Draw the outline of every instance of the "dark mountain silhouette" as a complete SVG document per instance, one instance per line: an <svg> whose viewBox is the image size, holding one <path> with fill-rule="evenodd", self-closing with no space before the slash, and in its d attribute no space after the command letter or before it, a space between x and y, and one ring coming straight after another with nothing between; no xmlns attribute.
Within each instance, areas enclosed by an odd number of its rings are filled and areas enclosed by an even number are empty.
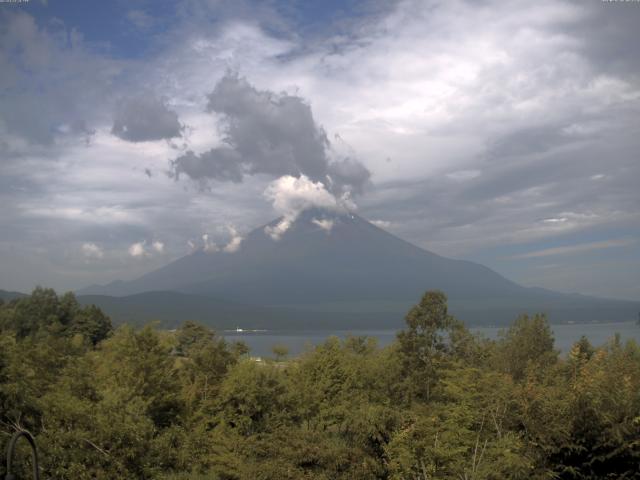
<svg viewBox="0 0 640 480"><path fill-rule="evenodd" d="M468 323L503 324L511 321L522 312L546 312L552 321L622 321L635 319L640 303L603 299L578 295L567 295L538 288L524 288L482 265L468 261L448 259L415 246L379 228L355 214L330 212L312 209L302 213L278 241L266 234L265 227L275 227L279 220L252 231L244 240L240 250L234 253L197 251L130 282L113 282L102 287L94 286L77 292L82 295L128 296L159 291L184 294L175 300L176 312L188 318L191 311L210 312L212 319L225 310L211 300L230 302L247 310L237 314L245 321L262 311L271 322L321 328L330 324L353 328L355 323L361 326L397 326L405 312L426 290L439 289L448 295L452 312ZM321 226L321 221L332 223L330 230ZM264 326L265 322L254 319L253 324ZM132 301L123 299L121 305Z"/></svg>
<svg viewBox="0 0 640 480"><path fill-rule="evenodd" d="M10 301L16 299L26 297L27 295L23 293L12 291L0 290L0 300L6 301Z"/></svg>
<svg viewBox="0 0 640 480"><path fill-rule="evenodd" d="M177 328L184 320L192 320L205 324L214 325L218 328L230 329L250 324L255 328L263 328L274 322L278 322L283 326L293 326L286 314L275 309L237 304L223 301L210 297L167 291L153 291L121 297L98 295L78 295L79 302L84 305L92 304L97 305L111 317L116 324L126 323L139 326L158 321L162 327Z"/></svg>

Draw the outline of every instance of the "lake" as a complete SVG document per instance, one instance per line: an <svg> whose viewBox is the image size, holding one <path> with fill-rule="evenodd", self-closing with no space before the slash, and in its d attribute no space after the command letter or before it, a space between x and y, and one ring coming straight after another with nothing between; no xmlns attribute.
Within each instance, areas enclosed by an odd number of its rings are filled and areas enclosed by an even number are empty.
<svg viewBox="0 0 640 480"><path fill-rule="evenodd" d="M219 332L229 341L242 341L248 345L252 356L263 357L273 357L272 349L274 345L282 345L288 347L290 356L298 355L306 349L323 342L330 336L336 336L343 339L350 335L373 337L377 339L380 346L385 346L389 344L395 339L396 330L360 330L326 331L283 330L275 331L252 331L236 332L236 330ZM571 347L582 335L586 336L593 345L598 346L603 344L618 332L623 341L633 338L640 343L640 326L633 322L624 323L572 324L552 325L555 342L555 347L563 353L568 352ZM489 338L496 338L501 327L471 327L470 331L480 333Z"/></svg>

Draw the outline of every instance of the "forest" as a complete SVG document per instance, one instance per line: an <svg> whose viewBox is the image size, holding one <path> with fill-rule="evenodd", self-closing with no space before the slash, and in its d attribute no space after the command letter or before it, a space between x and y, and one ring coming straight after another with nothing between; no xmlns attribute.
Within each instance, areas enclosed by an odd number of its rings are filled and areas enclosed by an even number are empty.
<svg viewBox="0 0 640 480"><path fill-rule="evenodd" d="M483 480L489 479L640 479L640 347L633 341L623 342L615 334L607 344L594 346L583 336L565 356L555 350L551 328L543 315L520 316L494 340L475 335L448 313L446 294L429 290L406 315L406 323L393 344L382 349L369 337L332 338L291 359L284 348L275 349L273 358L255 361L243 343L228 343L208 327L186 320L177 331L161 330L151 325L139 329L124 325L117 327L95 306L81 306L71 292L59 296L52 289L36 288L29 297L0 303L0 442L4 447L17 429L32 431L40 452L41 479L162 479L166 480L297 479ZM29 450L24 442L15 463L23 473L17 478L31 478Z"/></svg>

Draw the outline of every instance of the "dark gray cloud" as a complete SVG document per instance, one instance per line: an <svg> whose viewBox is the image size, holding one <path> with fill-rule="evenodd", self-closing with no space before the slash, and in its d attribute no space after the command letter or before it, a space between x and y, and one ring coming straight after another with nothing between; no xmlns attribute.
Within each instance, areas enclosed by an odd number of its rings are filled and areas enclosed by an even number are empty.
<svg viewBox="0 0 640 480"><path fill-rule="evenodd" d="M177 179L182 172L195 180L215 179L222 181L231 181L235 183L242 182L244 174L243 169L242 160L238 153L233 148L226 147L212 149L200 155L196 155L193 151L188 151L173 162L174 173Z"/></svg>
<svg viewBox="0 0 640 480"><path fill-rule="evenodd" d="M640 55L638 55L638 44L640 44L640 9L637 2L629 1L601 1L589 2L575 1L576 4L585 9L586 15L580 22L574 22L568 25L562 25L565 34L573 35L582 41L578 49L581 55L589 59L597 69L608 73L625 75L629 74L640 75Z"/></svg>
<svg viewBox="0 0 640 480"><path fill-rule="evenodd" d="M371 175L370 171L360 162L347 156L346 158L334 161L329 164L327 174L330 179L330 186L337 185L337 186L346 185L351 185L353 193L361 194L364 186L369 182Z"/></svg>
<svg viewBox="0 0 640 480"><path fill-rule="evenodd" d="M120 138L132 142L138 142L168 139L181 136L182 129L177 113L169 109L162 100L150 95L142 95L142 96L130 98L120 104L117 108L111 133Z"/></svg>
<svg viewBox="0 0 640 480"><path fill-rule="evenodd" d="M543 153L551 149L580 139L578 136L567 131L562 125L554 124L548 124L524 128L511 132L505 134L489 142L485 157L489 160L498 160L507 157L514 157L534 153L538 154Z"/></svg>
<svg viewBox="0 0 640 480"><path fill-rule="evenodd" d="M265 174L276 177L286 175L305 175L314 181L321 181L337 192L345 191L360 192L370 177L370 171L357 160L349 158L334 160L330 159L330 143L324 130L315 121L310 107L302 98L284 93L279 94L258 90L236 74L225 74L208 97L207 111L221 116L223 124L222 146L214 148L200 155L189 152L172 161L172 172L177 178L183 173L195 180L211 180L241 182L245 175Z"/></svg>

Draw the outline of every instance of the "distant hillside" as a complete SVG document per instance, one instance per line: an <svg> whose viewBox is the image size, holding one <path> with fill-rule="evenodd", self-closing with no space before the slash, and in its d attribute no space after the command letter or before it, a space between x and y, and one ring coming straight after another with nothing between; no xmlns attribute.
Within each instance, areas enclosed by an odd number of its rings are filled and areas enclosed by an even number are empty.
<svg viewBox="0 0 640 480"><path fill-rule="evenodd" d="M125 323L139 326L153 322L158 322L162 328L176 328L186 320L193 320L217 329L253 328L268 329L316 329L320 327L333 329L352 328L371 328L377 326L402 326L402 316L392 315L386 312L370 314L357 311L333 313L322 311L312 311L293 308L264 307L231 303L204 296L165 291L156 291L121 297L98 295L78 295L78 301L84 305L94 304L99 307L108 315L116 325Z"/></svg>
<svg viewBox="0 0 640 480"><path fill-rule="evenodd" d="M23 293L11 291L0 290L0 299L4 301L10 301L16 299L16 298L20 298L28 296L28 295Z"/></svg>

